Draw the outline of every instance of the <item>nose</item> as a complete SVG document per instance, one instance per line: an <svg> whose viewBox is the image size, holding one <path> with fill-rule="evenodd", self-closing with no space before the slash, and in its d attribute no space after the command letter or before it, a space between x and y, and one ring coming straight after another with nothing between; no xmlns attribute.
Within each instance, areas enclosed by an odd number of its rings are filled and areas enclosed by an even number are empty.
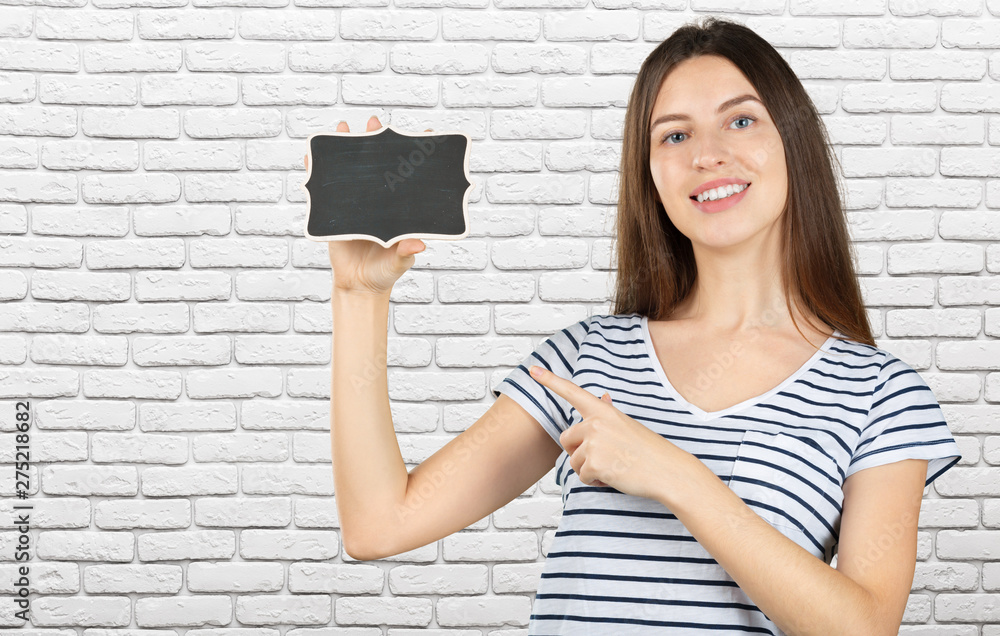
<svg viewBox="0 0 1000 636"><path fill-rule="evenodd" d="M730 156L730 151L723 140L714 135L703 135L700 140L694 144L695 150L694 149L693 163L695 168L702 168L713 167L729 160Z"/></svg>

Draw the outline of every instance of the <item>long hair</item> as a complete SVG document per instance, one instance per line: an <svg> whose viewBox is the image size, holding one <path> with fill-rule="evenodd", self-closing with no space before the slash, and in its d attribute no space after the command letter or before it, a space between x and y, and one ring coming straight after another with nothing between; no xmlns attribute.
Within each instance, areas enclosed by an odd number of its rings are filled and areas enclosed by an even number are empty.
<svg viewBox="0 0 1000 636"><path fill-rule="evenodd" d="M843 196L833 168L837 158L830 147L825 126L798 78L778 52L751 29L734 22L710 16L702 21L683 25L646 57L636 78L625 114L617 207L617 273L614 314L638 313L654 320L667 319L692 290L697 272L691 241L676 228L655 196L656 190L649 167L651 112L663 81L679 62L702 55L724 56L738 68L758 92L781 137L786 160L788 192L780 218L781 242L781 277L787 307L800 334L791 305L793 299L808 317L809 311L828 326L837 329L848 339L875 346L857 279L843 205Z"/></svg>

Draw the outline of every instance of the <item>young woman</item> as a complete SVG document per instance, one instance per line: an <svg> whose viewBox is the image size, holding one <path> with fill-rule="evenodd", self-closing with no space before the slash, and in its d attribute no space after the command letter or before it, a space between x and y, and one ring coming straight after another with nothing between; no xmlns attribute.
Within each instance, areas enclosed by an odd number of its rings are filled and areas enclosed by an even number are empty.
<svg viewBox="0 0 1000 636"><path fill-rule="evenodd" d="M424 243L407 239L388 249L367 241L331 242L333 329L332 446L336 496L345 550L357 559L375 559L417 548L459 531L508 503L555 467L564 507L531 611L529 634L897 634L915 569L918 516L924 487L960 460L959 449L929 388L910 366L874 344L854 271L842 202L822 121L795 75L772 46L744 26L713 18L679 29L648 56L638 73L625 116L617 221L617 271L614 314L589 316L549 337L493 391L498 400L466 431L407 474L394 434L385 376L387 316L391 286L413 263Z"/></svg>

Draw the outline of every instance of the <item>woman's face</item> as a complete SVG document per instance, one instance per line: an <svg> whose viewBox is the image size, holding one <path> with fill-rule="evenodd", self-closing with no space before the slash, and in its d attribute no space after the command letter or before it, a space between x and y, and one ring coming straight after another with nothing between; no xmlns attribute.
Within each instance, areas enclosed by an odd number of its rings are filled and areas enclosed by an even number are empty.
<svg viewBox="0 0 1000 636"><path fill-rule="evenodd" d="M714 55L703 55L683 61L665 78L654 105L651 121L650 169L659 199L672 223L697 246L721 248L733 246L757 237L778 240L777 221L787 198L787 177L784 151L780 135L763 104L752 99L733 104L726 103L745 94L760 100L759 95L737 67L726 58ZM721 178L731 178L750 183L744 192L700 206L690 197L707 183ZM661 120L665 115L682 115L681 119ZM728 204L729 208L712 211Z"/></svg>

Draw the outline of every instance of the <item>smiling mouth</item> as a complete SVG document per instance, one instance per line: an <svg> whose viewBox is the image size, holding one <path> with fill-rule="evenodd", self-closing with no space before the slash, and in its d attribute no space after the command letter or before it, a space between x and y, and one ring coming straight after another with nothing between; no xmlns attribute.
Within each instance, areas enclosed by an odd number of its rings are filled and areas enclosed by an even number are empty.
<svg viewBox="0 0 1000 636"><path fill-rule="evenodd" d="M688 197L693 201L698 202L698 199L697 195L693 196ZM751 182L747 182L745 190L753 183ZM712 201L712 199L704 199L706 200L702 202L705 202ZM715 199L715 201L721 200L723 199ZM736 196L734 195L729 195L732 196ZM722 197L725 198L729 198L727 197Z"/></svg>

